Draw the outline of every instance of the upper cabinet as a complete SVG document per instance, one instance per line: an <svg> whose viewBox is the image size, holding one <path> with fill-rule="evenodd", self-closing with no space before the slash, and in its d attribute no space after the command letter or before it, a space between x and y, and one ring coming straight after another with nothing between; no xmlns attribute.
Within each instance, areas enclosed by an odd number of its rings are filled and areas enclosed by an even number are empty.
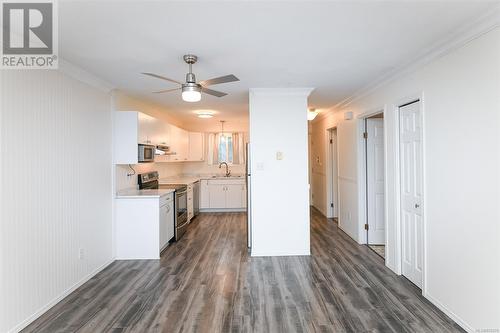
<svg viewBox="0 0 500 333"><path fill-rule="evenodd" d="M204 148L203 133L192 133L140 112L134 111L115 111L114 130L114 144L115 164L138 164L138 144L161 145L170 147L171 155L159 155L155 157L155 162L172 162L195 161L201 161L205 158L203 154Z"/></svg>
<svg viewBox="0 0 500 333"><path fill-rule="evenodd" d="M172 155L170 155L170 161L178 162L183 161L188 161L189 145L189 132L183 129L171 125L171 146L170 144Z"/></svg>
<svg viewBox="0 0 500 333"><path fill-rule="evenodd" d="M204 159L204 135L203 133L195 132L189 132L189 146L188 159L191 161L203 161Z"/></svg>

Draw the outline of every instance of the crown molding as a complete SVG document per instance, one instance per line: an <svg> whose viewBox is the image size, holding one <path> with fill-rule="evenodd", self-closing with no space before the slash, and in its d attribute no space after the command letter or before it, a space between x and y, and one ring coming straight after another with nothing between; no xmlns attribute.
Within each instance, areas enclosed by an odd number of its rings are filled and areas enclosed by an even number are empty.
<svg viewBox="0 0 500 333"><path fill-rule="evenodd" d="M500 27L500 5L496 5L485 13L473 20L465 24L460 28L451 36L443 39L435 43L413 60L405 64L363 87L350 96L341 101L329 109L335 112L346 107L377 89L393 81L417 70L437 59L448 54L487 33L499 27ZM327 115L321 115L321 119Z"/></svg>
<svg viewBox="0 0 500 333"><path fill-rule="evenodd" d="M105 92L110 92L114 89L114 85L102 79L87 71L82 68L75 65L61 58L59 60L59 68L58 70L62 73L67 75L75 79Z"/></svg>

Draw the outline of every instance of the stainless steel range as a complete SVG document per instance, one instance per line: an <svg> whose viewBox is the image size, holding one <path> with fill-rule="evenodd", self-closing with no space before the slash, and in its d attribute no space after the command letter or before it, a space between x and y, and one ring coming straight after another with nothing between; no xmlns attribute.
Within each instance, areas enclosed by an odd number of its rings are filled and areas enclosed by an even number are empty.
<svg viewBox="0 0 500 333"><path fill-rule="evenodd" d="M175 216L174 220L175 240L178 241L186 231L188 225L187 216L187 186L182 184L159 185L158 176L158 172L155 171L147 173L139 174L138 179L139 189L175 189L175 197L174 206Z"/></svg>

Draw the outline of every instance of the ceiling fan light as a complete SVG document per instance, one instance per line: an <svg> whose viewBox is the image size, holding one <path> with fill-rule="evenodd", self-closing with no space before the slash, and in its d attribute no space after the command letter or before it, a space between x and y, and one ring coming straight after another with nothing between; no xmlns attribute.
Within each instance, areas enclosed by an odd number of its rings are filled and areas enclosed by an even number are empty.
<svg viewBox="0 0 500 333"><path fill-rule="evenodd" d="M187 102L197 102L201 100L201 88L198 84L188 83L187 84L183 84L182 89L182 99Z"/></svg>

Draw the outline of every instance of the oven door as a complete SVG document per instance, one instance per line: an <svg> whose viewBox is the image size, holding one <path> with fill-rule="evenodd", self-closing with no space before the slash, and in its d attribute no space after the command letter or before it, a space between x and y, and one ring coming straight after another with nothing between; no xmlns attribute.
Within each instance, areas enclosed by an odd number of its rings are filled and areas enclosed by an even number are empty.
<svg viewBox="0 0 500 333"><path fill-rule="evenodd" d="M154 162L155 146L151 145L147 145L139 144L138 147L138 162L142 163L153 162Z"/></svg>
<svg viewBox="0 0 500 333"><path fill-rule="evenodd" d="M175 191L176 205L176 217L175 240L179 240L186 231L188 225L187 216L187 189L183 189L185 190Z"/></svg>

